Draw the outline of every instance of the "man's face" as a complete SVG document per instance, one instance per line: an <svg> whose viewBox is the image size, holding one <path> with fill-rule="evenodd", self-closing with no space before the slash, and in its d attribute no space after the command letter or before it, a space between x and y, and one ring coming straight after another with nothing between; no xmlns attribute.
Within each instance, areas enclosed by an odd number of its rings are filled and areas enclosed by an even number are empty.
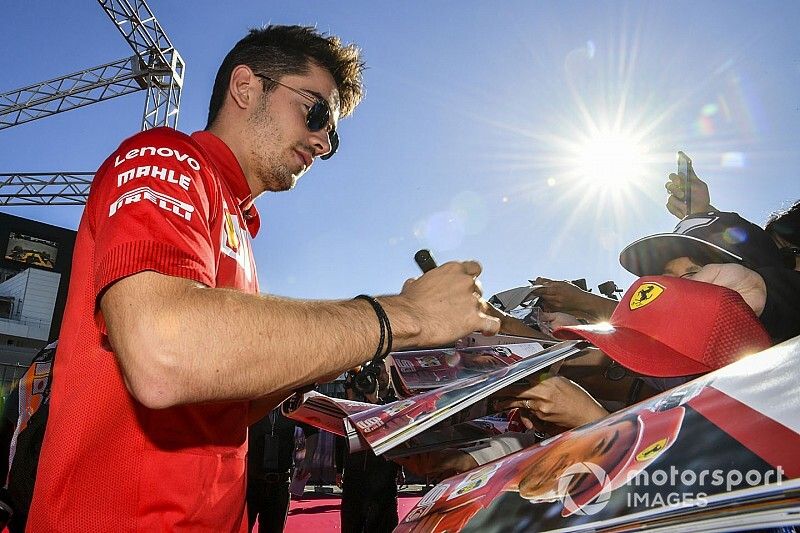
<svg viewBox="0 0 800 533"><path fill-rule="evenodd" d="M534 462L522 474L518 489L521 496L527 499L542 501L552 500L564 496L557 493L558 479L565 470L578 462L593 462L609 472L630 454L630 449L635 443L638 433L638 422L627 417L611 424L597 427L586 432L570 435L555 444L548 450L536 457Z"/></svg>
<svg viewBox="0 0 800 533"><path fill-rule="evenodd" d="M265 191L283 191L292 189L297 181L311 166L316 157L327 154L331 150L327 129L311 132L306 125L306 116L314 101L277 83L271 92L262 94L247 122L249 145L249 158L252 163L252 170L262 190L254 192L254 197ZM314 97L324 99L332 110L334 126L339 120L339 97L335 82L329 72L315 64L311 63L307 74L282 76L278 82Z"/></svg>
<svg viewBox="0 0 800 533"><path fill-rule="evenodd" d="M671 277L691 278L691 277L702 269L702 265L699 265L689 258L684 256L672 260L667 263L664 268L663 275Z"/></svg>

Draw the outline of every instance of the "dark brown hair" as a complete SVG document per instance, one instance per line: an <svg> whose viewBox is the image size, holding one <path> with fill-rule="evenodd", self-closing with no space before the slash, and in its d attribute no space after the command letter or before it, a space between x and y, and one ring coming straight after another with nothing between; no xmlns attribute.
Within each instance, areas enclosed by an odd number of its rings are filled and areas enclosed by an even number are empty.
<svg viewBox="0 0 800 533"><path fill-rule="evenodd" d="M800 246L800 199L787 209L778 211L771 214L766 223L765 229L768 233L778 235L795 246Z"/></svg>
<svg viewBox="0 0 800 533"><path fill-rule="evenodd" d="M223 104L233 69L239 65L246 65L254 71L278 79L286 75L304 74L308 72L310 60L329 71L334 79L340 96L340 113L342 117L351 114L363 97L362 73L365 67L359 48L353 44L343 45L338 37L325 35L312 27L271 25L258 29L251 29L248 35L241 39L225 57L217 73L210 101L206 129L213 124Z"/></svg>

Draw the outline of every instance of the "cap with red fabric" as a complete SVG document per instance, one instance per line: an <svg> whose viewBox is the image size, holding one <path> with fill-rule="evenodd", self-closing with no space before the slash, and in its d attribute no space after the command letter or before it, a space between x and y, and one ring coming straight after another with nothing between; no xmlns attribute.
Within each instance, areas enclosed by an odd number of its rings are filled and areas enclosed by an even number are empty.
<svg viewBox="0 0 800 533"><path fill-rule="evenodd" d="M662 377L684 376L709 372L727 365L748 354L763 350L771 345L770 338L752 310L737 292L721 286L679 278L662 276L642 277L631 286L617 306L608 323L563 327L555 330L554 335L562 339L586 339L624 367L644 375Z"/></svg>

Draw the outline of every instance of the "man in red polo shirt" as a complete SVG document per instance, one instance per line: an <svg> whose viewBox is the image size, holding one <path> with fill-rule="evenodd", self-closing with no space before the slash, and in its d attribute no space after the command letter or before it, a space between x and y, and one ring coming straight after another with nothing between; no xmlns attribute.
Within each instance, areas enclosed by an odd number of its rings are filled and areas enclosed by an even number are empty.
<svg viewBox="0 0 800 533"><path fill-rule="evenodd" d="M264 192L289 190L317 157L328 159L338 146L337 120L351 113L362 97L359 50L309 28L273 26L253 31L233 48L220 67L213 91L206 130L189 136L167 128L152 129L125 140L97 171L78 233L70 290L55 365L49 419L28 526L29 531L245 531L245 463L247 424L260 418L295 389L352 368L392 345L396 348L443 344L475 330L496 334L500 320L487 316L476 280L481 267L475 262L449 263L405 284L400 295L342 301L298 301L260 295L250 241L259 229L259 217L252 200Z"/></svg>

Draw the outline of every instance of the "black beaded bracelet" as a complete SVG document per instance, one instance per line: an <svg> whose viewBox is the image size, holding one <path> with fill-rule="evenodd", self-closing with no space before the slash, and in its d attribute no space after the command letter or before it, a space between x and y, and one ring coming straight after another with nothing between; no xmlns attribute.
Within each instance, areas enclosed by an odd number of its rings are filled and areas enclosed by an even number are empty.
<svg viewBox="0 0 800 533"><path fill-rule="evenodd" d="M380 329L380 337L378 347L372 360L377 360L391 352L393 341L393 337L390 323L388 317L380 303L373 297L363 294L355 297L354 299L363 299L370 303L374 310L378 318Z"/></svg>

